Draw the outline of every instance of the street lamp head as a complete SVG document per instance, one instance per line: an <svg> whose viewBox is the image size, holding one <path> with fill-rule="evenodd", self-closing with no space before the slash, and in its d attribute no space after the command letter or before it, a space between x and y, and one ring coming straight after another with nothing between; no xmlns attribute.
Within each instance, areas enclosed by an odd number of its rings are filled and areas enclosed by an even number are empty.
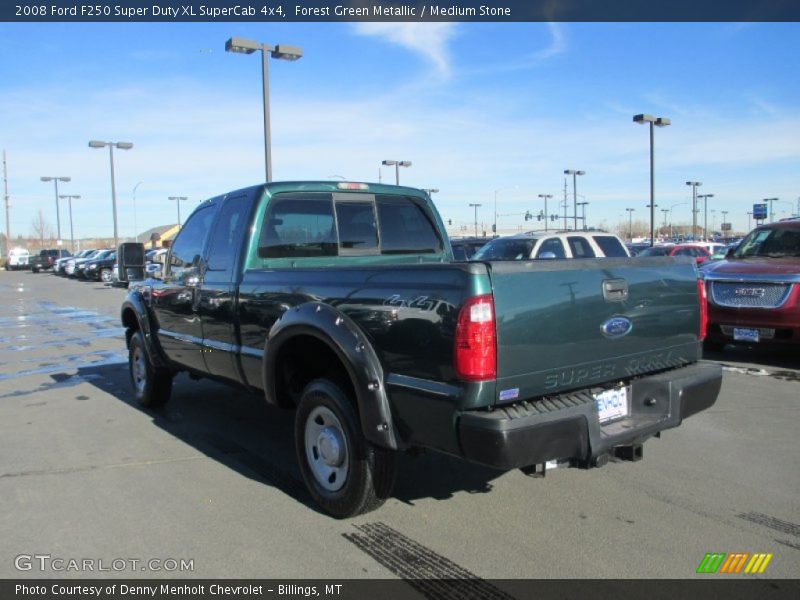
<svg viewBox="0 0 800 600"><path fill-rule="evenodd" d="M116 148L124 150L129 150L129 149L133 148L133 144L128 142L118 142L116 143L115 144Z"/></svg>
<svg viewBox="0 0 800 600"><path fill-rule="evenodd" d="M382 165L387 166L394 166L398 162L394 160L383 160L382 163Z"/></svg>
<svg viewBox="0 0 800 600"><path fill-rule="evenodd" d="M577 172L576 170L576 175L581 176L586 174L586 172L582 170L578 170Z"/></svg>
<svg viewBox="0 0 800 600"><path fill-rule="evenodd" d="M571 175L576 175L580 176L581 175L585 175L585 171L579 170L574 170L566 169L568 170L564 170L564 174Z"/></svg>
<svg viewBox="0 0 800 600"><path fill-rule="evenodd" d="M659 127L663 127L671 125L671 121L669 118L663 117L658 117L655 121L655 126Z"/></svg>
<svg viewBox="0 0 800 600"><path fill-rule="evenodd" d="M52 181L54 180L63 182L67 182L71 181L71 177L43 177L45 176L41 177L40 178L41 181L46 182Z"/></svg>
<svg viewBox="0 0 800 600"><path fill-rule="evenodd" d="M397 164L402 167L408 167L412 166L412 161L399 161Z"/></svg>
<svg viewBox="0 0 800 600"><path fill-rule="evenodd" d="M702 185L702 182L696 182L688 181L687 180L686 185L697 187L698 187Z"/></svg>
<svg viewBox="0 0 800 600"><path fill-rule="evenodd" d="M651 115L647 114L640 114L633 116L633 121L640 124L644 124L650 122L654 123L658 120Z"/></svg>
<svg viewBox="0 0 800 600"><path fill-rule="evenodd" d="M62 199L79 199L82 197L79 195L59 195L59 198Z"/></svg>
<svg viewBox="0 0 800 600"><path fill-rule="evenodd" d="M273 58L291 61L295 61L299 59L303 56L303 51L301 47L283 44L279 44L272 50L271 55Z"/></svg>
<svg viewBox="0 0 800 600"><path fill-rule="evenodd" d="M261 45L254 41L238 37L232 37L225 42L225 51L230 52L247 54L251 54L257 50L261 49Z"/></svg>
<svg viewBox="0 0 800 600"><path fill-rule="evenodd" d="M88 143L89 147L94 148L102 148L107 146L108 144L107 143L102 141L93 140Z"/></svg>

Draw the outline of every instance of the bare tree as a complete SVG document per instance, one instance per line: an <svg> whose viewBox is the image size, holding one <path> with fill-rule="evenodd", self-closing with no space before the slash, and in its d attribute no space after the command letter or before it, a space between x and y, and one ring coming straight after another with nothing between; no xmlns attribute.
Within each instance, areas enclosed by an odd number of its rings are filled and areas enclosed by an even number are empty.
<svg viewBox="0 0 800 600"><path fill-rule="evenodd" d="M38 238L42 247L45 247L45 239L52 240L54 236L52 226L47 221L42 210L40 209L34 218L31 226L33 237Z"/></svg>

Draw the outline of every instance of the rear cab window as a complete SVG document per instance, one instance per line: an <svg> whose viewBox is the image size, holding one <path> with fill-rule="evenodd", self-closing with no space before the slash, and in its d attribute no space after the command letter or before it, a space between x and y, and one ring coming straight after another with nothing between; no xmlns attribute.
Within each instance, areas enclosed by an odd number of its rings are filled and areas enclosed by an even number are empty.
<svg viewBox="0 0 800 600"><path fill-rule="evenodd" d="M266 266L286 266L279 259L382 256L403 254L412 255L434 255L437 259L445 249L437 231L434 216L430 213L422 199L410 196L353 192L280 192L269 199L263 215L257 223L256 245L248 263L249 268L262 268Z"/></svg>

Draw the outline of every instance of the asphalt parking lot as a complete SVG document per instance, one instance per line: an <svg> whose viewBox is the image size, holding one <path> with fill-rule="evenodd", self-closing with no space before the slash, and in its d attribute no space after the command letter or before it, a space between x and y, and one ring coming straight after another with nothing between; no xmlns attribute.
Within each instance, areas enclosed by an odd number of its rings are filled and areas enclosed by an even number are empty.
<svg viewBox="0 0 800 600"><path fill-rule="evenodd" d="M126 290L27 272L1 272L0 277L0 465L0 578L123 576L127 577L410 578L474 576L484 579L523 578L691 578L707 552L773 553L763 578L796 578L800 572L800 360L795 354L735 349L708 358L726 365L722 393L715 406L645 445L643 462L615 463L589 471L563 469L536 480L516 471L501 473L433 453L402 457L394 495L381 510L346 521L333 520L316 510L302 485L291 441L292 414L267 407L260 399L213 382L178 376L170 404L158 414L135 407L129 388L124 337L117 311ZM97 561L136 560L136 566L104 573L55 571L52 564L18 559L20 555ZM190 568L173 570L169 561L192 563Z"/></svg>

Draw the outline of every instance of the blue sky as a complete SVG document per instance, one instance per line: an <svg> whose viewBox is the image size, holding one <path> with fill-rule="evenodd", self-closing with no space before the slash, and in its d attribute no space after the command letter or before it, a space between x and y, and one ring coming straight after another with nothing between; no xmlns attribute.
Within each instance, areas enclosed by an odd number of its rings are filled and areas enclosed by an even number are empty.
<svg viewBox="0 0 800 600"><path fill-rule="evenodd" d="M736 230L744 229L753 203L772 196L777 218L797 211L800 181L800 28L797 24L298 23L2 24L0 39L0 146L7 151L13 234L30 234L32 221L40 208L55 229L54 186L39 181L42 175L72 176L58 191L83 197L72 204L76 237L112 235L108 152L87 148L90 139L134 142L133 150L115 152L120 235L134 235L133 189L136 185L137 230L176 221L175 205L167 196L187 196L183 216L202 199L264 180L260 64L258 57L224 53L224 41L232 35L303 47L305 56L298 62L270 61L274 179L344 179L376 182L382 159L411 160L414 166L401 170L401 184L441 190L434 198L444 218L472 229L473 212L468 203L482 203L477 219L490 225L496 189L501 230L523 225L521 213L542 209L539 193L553 194L550 213L563 195L564 169L583 169L577 191L588 203L588 223L613 229L627 218L626 207L635 208L634 218L644 218L649 200L648 129L631 123L634 113L671 117L672 126L656 130L656 189L658 209L671 209L673 223L691 223L691 180L704 182L698 192L716 195L709 202L709 225L721 222L723 209ZM383 181L394 181L394 169L382 168ZM62 237L68 230L65 202L62 206Z"/></svg>

